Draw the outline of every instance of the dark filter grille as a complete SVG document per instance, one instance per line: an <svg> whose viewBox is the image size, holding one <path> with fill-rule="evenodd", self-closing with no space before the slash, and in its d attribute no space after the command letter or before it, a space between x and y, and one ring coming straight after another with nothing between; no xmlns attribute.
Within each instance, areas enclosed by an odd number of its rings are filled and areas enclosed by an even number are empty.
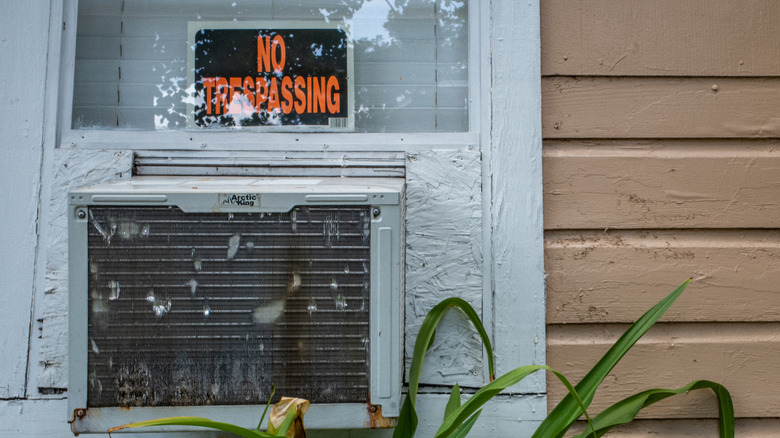
<svg viewBox="0 0 780 438"><path fill-rule="evenodd" d="M302 397L318 403L368 401L370 224L368 207L299 207L288 213L184 213L176 208L90 208L88 229L89 285L88 407L257 404L267 400L273 383L279 395Z"/></svg>

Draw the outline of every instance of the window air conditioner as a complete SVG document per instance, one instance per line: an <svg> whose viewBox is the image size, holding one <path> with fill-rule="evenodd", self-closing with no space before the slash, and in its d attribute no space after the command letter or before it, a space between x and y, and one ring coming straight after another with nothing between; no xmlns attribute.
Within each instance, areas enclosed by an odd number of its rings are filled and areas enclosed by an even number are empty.
<svg viewBox="0 0 780 438"><path fill-rule="evenodd" d="M402 317L404 209L404 179L382 178L218 178L141 177L72 191L69 200L69 264L70 282L69 409L73 433L100 432L124 423L168 416L194 415L251 426L258 418L274 384L278 395L306 398L313 403L304 420L308 428L388 427L398 415L402 373Z"/></svg>

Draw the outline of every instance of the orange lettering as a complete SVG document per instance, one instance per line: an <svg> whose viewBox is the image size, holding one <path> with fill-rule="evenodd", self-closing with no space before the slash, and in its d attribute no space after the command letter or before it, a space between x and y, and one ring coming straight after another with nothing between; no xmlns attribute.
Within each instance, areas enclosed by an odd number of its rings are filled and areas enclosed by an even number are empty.
<svg viewBox="0 0 780 438"><path fill-rule="evenodd" d="M268 112L274 111L278 111L280 108L279 95L277 77L272 77L269 87L268 99L268 103L267 108Z"/></svg>
<svg viewBox="0 0 780 438"><path fill-rule="evenodd" d="M312 88L312 77L307 77L306 80L307 81L307 85L306 89L310 91L307 94L307 103L306 107L308 108L308 111L313 112L312 109L312 96L311 92Z"/></svg>
<svg viewBox="0 0 780 438"><path fill-rule="evenodd" d="M276 35L273 39L271 51L272 51L272 63L274 68L274 72L279 73L283 72L284 65L286 61L286 47L283 39L280 35ZM282 54L278 57L276 56L279 51Z"/></svg>
<svg viewBox="0 0 780 438"><path fill-rule="evenodd" d="M282 96L284 100L282 103L282 110L284 114L288 114L293 110L292 94L291 89L293 84L291 78L288 76L284 76L281 83L282 87Z"/></svg>
<svg viewBox="0 0 780 438"><path fill-rule="evenodd" d="M256 93L255 104L256 112L261 113L261 104L267 101L268 95L268 82L266 78L261 78L257 77L256 80Z"/></svg>
<svg viewBox="0 0 780 438"><path fill-rule="evenodd" d="M327 83L327 93L329 97L327 104L328 106L328 111L332 114L338 113L340 109L340 100L339 85L338 81L335 76L330 76Z"/></svg>
<svg viewBox="0 0 780 438"><path fill-rule="evenodd" d="M202 78L203 90L205 91L206 113L208 115L212 114L213 109L212 106L212 94L214 87L214 78Z"/></svg>
<svg viewBox="0 0 780 438"><path fill-rule="evenodd" d="M305 79L301 76L296 76L294 83L294 92L297 99L294 105L295 110L297 114L302 114L306 112L306 92L301 88L305 88Z"/></svg>
<svg viewBox="0 0 780 438"><path fill-rule="evenodd" d="M312 99L311 113L325 112L326 108L326 94L325 77L316 77L312 79L313 83L313 87L310 91L313 96Z"/></svg>
<svg viewBox="0 0 780 438"><path fill-rule="evenodd" d="M227 95L229 91L228 84L227 80L223 77L215 77L215 114L222 114L223 112L227 112L228 99Z"/></svg>
<svg viewBox="0 0 780 438"><path fill-rule="evenodd" d="M267 36L263 37L258 35L257 38L258 47L257 52L257 68L258 72L266 72L270 71L270 37Z"/></svg>

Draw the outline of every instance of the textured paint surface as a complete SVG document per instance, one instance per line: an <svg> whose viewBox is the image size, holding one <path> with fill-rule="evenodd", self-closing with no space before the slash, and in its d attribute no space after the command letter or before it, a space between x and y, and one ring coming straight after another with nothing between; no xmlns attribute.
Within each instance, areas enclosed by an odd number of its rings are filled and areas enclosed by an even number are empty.
<svg viewBox="0 0 780 438"><path fill-rule="evenodd" d="M407 162L406 313L406 344L407 370L412 357L416 335L427 312L446 297L458 296L469 302L478 313L482 313L482 227L481 170L480 153L473 151L432 150L411 155ZM437 333L436 341L428 354L421 378L423 383L472 385L482 383L482 347L478 336L467 319L459 313L452 312L445 319Z"/></svg>
<svg viewBox="0 0 780 438"><path fill-rule="evenodd" d="M594 413L629 395L651 388L678 388L696 379L707 379L723 384L732 394L736 417L775 417L780 407L780 399L776 396L777 380L774 371L780 358L780 323L662 323L652 329L629 352L607 377L597 392L592 406ZM549 365L561 371L574 381L580 380L587 369L598 360L629 326L628 325L558 325L548 326ZM713 392L700 390L665 400L641 412L641 418L716 418L718 414ZM554 406L567 392L561 385L549 385L549 407ZM687 293L703 292L692 287Z"/></svg>
<svg viewBox="0 0 780 438"><path fill-rule="evenodd" d="M607 231L547 231L545 239L545 260L549 273L547 280L547 324L632 322L690 276L694 278L690 293L686 292L665 314L664 321L712 321L735 322L741 321L766 322L780 321L780 231L772 230Z"/></svg>
<svg viewBox="0 0 780 438"><path fill-rule="evenodd" d="M746 140L735 142L723 140L583 141L546 141L544 155L545 225L546 229L685 228L780 228L780 199L776 195L780 189L780 142L773 140Z"/></svg>
<svg viewBox="0 0 780 438"><path fill-rule="evenodd" d="M0 334L0 357L0 398L24 397L30 329L29 318L31 312L36 246L37 219L40 184L39 176L42 157L43 125L44 107L38 103L44 100L47 47L47 32L18 32L14 23L24 15L25 26L37 29L47 29L49 16L45 2L39 2L33 5L18 3L8 3L0 21L0 122L0 175L2 179L2 194L3 212L0 216L0 227L4 249L0 254L0 271L4 275L0 287Z"/></svg>
<svg viewBox="0 0 780 438"><path fill-rule="evenodd" d="M0 436L19 436L61 438L74 438L65 419L66 400L34 400L0 401ZM492 438L506 436L526 437L531 435L540 422L537 414L545 411L544 397L530 397L502 396L496 398L485 407L469 438ZM418 410L421 421L416 438L432 438L440 424L448 396L441 394L420 394L418 401ZM393 429L317 430L307 429L307 436L311 438L391 438L393 433ZM153 435L168 438L228 438L225 433L204 431L160 434L140 433L114 433L113 437L134 438L148 438ZM91 438L108 438L108 434L88 434ZM255 419L251 419L244 427L252 428L256 426ZM216 421L225 420L214 417Z"/></svg>
<svg viewBox="0 0 780 438"><path fill-rule="evenodd" d="M777 37L777 30L780 25L780 11L775 0L623 0L617 6L614 0L594 0L573 2L569 0L545 0L541 5L543 18L542 29L542 72L546 75L673 76L775 76L780 69L780 41Z"/></svg>
<svg viewBox="0 0 780 438"><path fill-rule="evenodd" d="M545 104L542 110L543 137L548 138L737 138L745 137L772 138L780 136L780 115L777 111L780 98L780 78L731 78L711 77L693 78L641 77L545 77L542 82L542 97Z"/></svg>
<svg viewBox="0 0 780 438"><path fill-rule="evenodd" d="M691 420L669 420L661 421L639 420L627 425L621 426L610 431L609 437L632 438L645 438L649 436L657 436L667 438L710 438L718 435L718 427L716 419L702 420L689 419ZM741 438L772 438L777 436L777 432L780 428L780 419L736 419L735 435ZM584 430L584 425L575 430L580 431Z"/></svg>
<svg viewBox="0 0 780 438"><path fill-rule="evenodd" d="M780 67L777 33L780 10L777 2L766 0L690 0L565 1L551 0L542 4L542 72L544 157L545 259L548 276L548 357L550 365L571 373L574 379L584 375L629 323L690 276L695 281L655 328L623 359L596 395L596 407L646 388L679 386L699 377L725 384L732 392L737 415L748 419L738 421L738 436L776 436L780 411L775 389L780 385L776 372L780 297L778 293L779 170L778 158ZM669 399L641 413L648 420L615 436L706 436L714 433L715 422L667 418L711 418L716 414L713 396L701 390L688 395ZM550 387L549 407L562 397L562 388Z"/></svg>
<svg viewBox="0 0 780 438"><path fill-rule="evenodd" d="M39 304L37 327L41 338L40 360L37 366L38 372L36 385L40 388L67 388L67 350L68 270L67 258L68 254L67 241L67 195L70 190L86 185L100 183L123 178L130 178L132 170L132 152L112 151L57 149L54 153L54 173L49 210L46 275L43 303Z"/></svg>
<svg viewBox="0 0 780 438"><path fill-rule="evenodd" d="M420 224L431 235L410 236L410 252L445 268L441 272L416 264L409 274L415 280L418 306L432 305L436 300L423 294L457 288L490 320L494 312L500 325L493 342L504 371L521 364L544 361L540 198L535 187L541 187L539 107L538 0L524 4L501 0L488 3L471 2L482 11L473 23L483 27L479 34L486 51L475 60L493 56L500 61L499 69L483 64L483 106L475 110L481 113L483 133L429 135L352 135L322 144L322 135L296 136L296 147L309 150L343 148L345 150L422 152L417 157L421 169L449 175L447 185L420 176L417 183L430 198L411 197L421 214L446 216L451 230L436 229L431 223ZM60 49L60 30L71 31L71 22L63 23L57 10L62 8L62 1L11 6L0 29L0 49L9 62L0 66L0 96L8 99L10 107L22 111L3 118L3 173L7 202L25 201L14 204L19 214L13 217L13 230L22 230L8 240L17 243L3 248L4 265L12 281L29 275L28 287L19 282L1 320L6 334L22 333L12 339L10 360L6 354L3 364L23 371L9 375L21 390L27 378L28 400L0 400L0 435L72 437L65 420L67 317L65 195L70 187L129 176L132 156L126 151L126 144L143 145L145 149L282 151L290 146L270 139L258 139L256 135L209 136L209 142L193 143L188 132L130 133L107 139L100 131L65 132L65 149L56 149L59 54L73 56L66 41L62 50L51 50L47 67L45 44ZM545 395L499 397L486 407L474 436L529 436L544 414ZM452 374L429 366L425 379L481 383L481 354L460 357L446 354L460 329L477 346L467 348L459 344L452 347L472 352L481 351L471 329L455 316L447 319L441 338L443 342L429 362L451 366ZM420 437L431 437L438 426L447 397L440 394L420 394ZM496 230L499 264L495 291L490 280L493 266L483 266L483 253L491 245L483 243ZM316 437L389 437L392 431L352 430L353 431L311 432ZM450 253L459 254L470 269L454 270ZM462 194L459 220L450 208ZM475 149L460 152L452 144L475 144ZM41 211L38 233L42 238L35 241L36 212ZM491 158L482 162L476 146L482 140L482 152ZM502 114L495 129L491 130L492 114ZM32 290L33 266L37 266L36 289ZM25 137L18 150L11 147L19 136ZM32 257L36 242L40 251L36 264ZM32 95L46 94L46 106L41 98L29 101ZM544 390L538 381L529 390L533 392ZM30 299L34 296L34 316L30 319ZM216 437L218 433L198 433L196 436ZM51 25L47 20L47 8L52 11ZM522 59L521 76L514 76ZM86 146L111 150L75 149ZM438 146L451 152L431 151ZM490 94L502 97L491 103ZM21 20L16 18L28 15L35 19ZM31 356L28 371L25 352ZM523 163L503 163L505 158ZM64 71L72 60L64 59ZM165 436L183 437L191 434L174 434ZM32 326L32 340L26 334Z"/></svg>
<svg viewBox="0 0 780 438"><path fill-rule="evenodd" d="M493 118L491 127L490 164L493 242L494 324L495 342L498 346L496 355L498 375L519 366L545 363L543 289L544 291L543 238L536 230L542 227L541 138L539 123L541 101L533 96L539 96L539 65L532 61L539 58L538 33L539 4L535 2L520 2L506 0L491 3L495 33L492 82L494 89L502 91L493 93ZM544 375L535 374L518 385L521 391L544 393ZM521 22L526 22L527 26L517 26ZM520 57L512 54L523 53Z"/></svg>

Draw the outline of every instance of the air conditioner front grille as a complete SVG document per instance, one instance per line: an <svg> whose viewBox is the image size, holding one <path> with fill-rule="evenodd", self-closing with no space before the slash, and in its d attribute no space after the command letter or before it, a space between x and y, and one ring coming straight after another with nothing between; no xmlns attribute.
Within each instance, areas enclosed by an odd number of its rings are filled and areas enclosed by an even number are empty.
<svg viewBox="0 0 780 438"><path fill-rule="evenodd" d="M320 403L365 402L369 399L369 348L370 220L368 206L300 207L286 213L185 213L176 208L90 207L88 215L88 407L131 406L226 405L263 403L270 395L271 383L277 387L277 394L301 397Z"/></svg>

